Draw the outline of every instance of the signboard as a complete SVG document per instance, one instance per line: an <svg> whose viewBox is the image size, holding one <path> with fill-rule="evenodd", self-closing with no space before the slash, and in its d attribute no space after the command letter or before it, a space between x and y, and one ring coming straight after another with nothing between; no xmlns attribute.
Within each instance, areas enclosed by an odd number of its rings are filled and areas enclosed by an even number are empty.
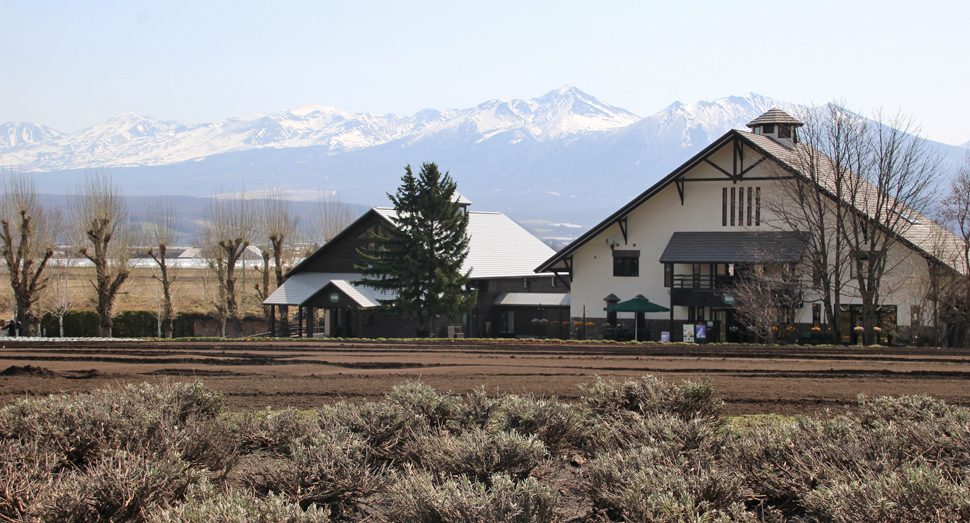
<svg viewBox="0 0 970 523"><path fill-rule="evenodd" d="M694 324L683 324L683 341L686 343L694 343L695 328Z"/></svg>
<svg viewBox="0 0 970 523"><path fill-rule="evenodd" d="M661 342L665 343L669 343L670 341L670 332L668 331L662 331L661 334Z"/></svg>
<svg viewBox="0 0 970 523"><path fill-rule="evenodd" d="M726 294L722 296L722 302L728 305L733 305L737 301L737 297L735 295L731 294Z"/></svg>
<svg viewBox="0 0 970 523"><path fill-rule="evenodd" d="M697 324L695 330L696 340L701 341L706 340L706 324Z"/></svg>
<svg viewBox="0 0 970 523"><path fill-rule="evenodd" d="M329 301L335 303L339 302L341 298L339 293L334 292L329 294Z"/></svg>

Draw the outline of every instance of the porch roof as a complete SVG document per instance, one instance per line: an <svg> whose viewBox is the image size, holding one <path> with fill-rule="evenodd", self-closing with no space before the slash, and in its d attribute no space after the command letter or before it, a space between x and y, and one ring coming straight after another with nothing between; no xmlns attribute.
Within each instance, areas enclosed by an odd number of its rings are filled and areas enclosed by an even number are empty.
<svg viewBox="0 0 970 523"><path fill-rule="evenodd" d="M798 263L801 259L806 239L803 232L770 231L772 232L674 232L660 258L660 263Z"/></svg>
<svg viewBox="0 0 970 523"><path fill-rule="evenodd" d="M570 306L570 294L550 293L502 293L497 296L493 305L504 306L548 306L552 307L559 306Z"/></svg>
<svg viewBox="0 0 970 523"><path fill-rule="evenodd" d="M262 303L266 305L301 305L308 301L331 284L360 306L367 308L379 306L379 299L388 299L390 295L372 288L360 285L355 285L351 282L361 279L362 275L351 273L324 273L303 272L292 275Z"/></svg>

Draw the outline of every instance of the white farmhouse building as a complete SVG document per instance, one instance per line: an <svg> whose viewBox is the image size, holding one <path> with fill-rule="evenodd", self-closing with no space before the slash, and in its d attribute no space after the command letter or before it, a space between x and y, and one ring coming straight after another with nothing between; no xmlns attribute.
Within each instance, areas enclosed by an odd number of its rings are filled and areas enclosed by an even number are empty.
<svg viewBox="0 0 970 523"><path fill-rule="evenodd" d="M660 341L662 332L669 332L671 342L683 339L686 326L704 325L708 341L746 341L749 333L735 320L732 289L737 276L751 270L772 271L803 263L804 233L779 227L767 199L778 196L781 179L802 176L793 160L797 148L808 147L797 139L802 122L775 108L749 123L750 133L733 129L536 268L537 273L556 273L571 290L571 321L594 324L585 334L588 338L611 334L619 322L627 332L634 330L632 313L606 313L604 307L640 295L671 310L667 313L639 314L636 330ZM911 212L909 227L890 254L899 260L882 289L880 319L884 325L883 342L891 342L888 336L906 337L912 334L909 326L926 320L925 287L931 262L955 267L936 256L938 241L955 242L954 235L926 217ZM810 337L813 327L825 327L818 296L798 292L787 320L801 338ZM851 291L842 295L841 320L844 342L854 342L861 311L858 294Z"/></svg>

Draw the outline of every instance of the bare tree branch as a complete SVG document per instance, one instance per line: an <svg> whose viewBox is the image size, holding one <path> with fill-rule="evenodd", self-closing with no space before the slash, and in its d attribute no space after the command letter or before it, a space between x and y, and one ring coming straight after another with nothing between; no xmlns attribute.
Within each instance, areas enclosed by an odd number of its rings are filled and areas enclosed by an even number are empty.
<svg viewBox="0 0 970 523"><path fill-rule="evenodd" d="M131 273L131 263L135 234L130 222L127 204L120 191L106 171L86 171L82 183L70 207L70 219L79 253L94 264L95 276L91 283L96 295L93 300L100 319L100 330L103 337L111 337L112 317L114 301L120 289Z"/></svg>
<svg viewBox="0 0 970 523"><path fill-rule="evenodd" d="M8 269L9 281L17 308L17 319L21 321L23 335L28 336L38 331L40 319L37 309L37 303L48 283L49 276L45 269L54 252L61 221L59 212L46 209L40 202L32 178L22 173L6 173L0 171L3 178L0 199L0 252Z"/></svg>

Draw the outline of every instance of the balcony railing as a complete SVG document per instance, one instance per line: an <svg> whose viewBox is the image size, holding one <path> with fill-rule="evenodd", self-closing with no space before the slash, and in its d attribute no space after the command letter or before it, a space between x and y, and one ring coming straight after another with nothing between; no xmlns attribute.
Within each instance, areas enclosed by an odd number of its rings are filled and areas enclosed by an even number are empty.
<svg viewBox="0 0 970 523"><path fill-rule="evenodd" d="M673 275L672 282L672 288L677 289L686 289L715 291L730 288L734 286L736 281L735 277L731 276L715 275Z"/></svg>
<svg viewBox="0 0 970 523"><path fill-rule="evenodd" d="M716 275L673 275L672 288L676 290L689 291L707 291L711 292L724 291L729 291L733 289L741 277L736 276ZM772 286L776 292L787 294L791 299L801 300L801 291L798 282L787 282L785 283L777 283Z"/></svg>

